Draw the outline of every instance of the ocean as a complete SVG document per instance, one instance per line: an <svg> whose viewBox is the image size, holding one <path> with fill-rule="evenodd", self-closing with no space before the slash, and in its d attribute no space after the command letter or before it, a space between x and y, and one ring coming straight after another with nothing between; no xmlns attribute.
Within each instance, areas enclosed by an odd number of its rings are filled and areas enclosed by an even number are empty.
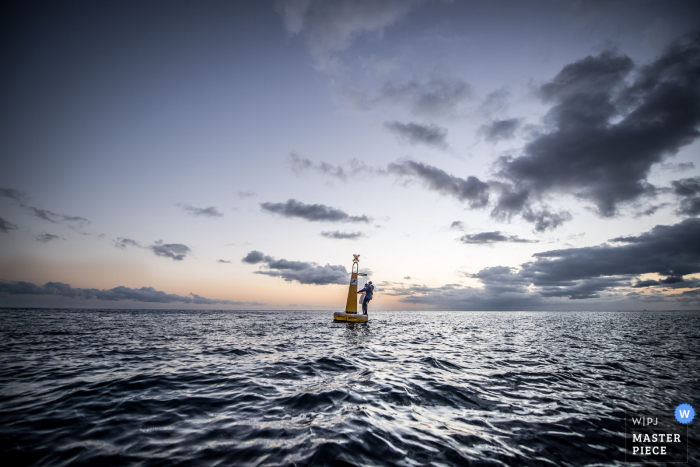
<svg viewBox="0 0 700 467"><path fill-rule="evenodd" d="M570 465L625 465L628 414L646 413L666 423L681 402L700 407L700 312L371 312L368 324L333 323L331 311L243 311L0 309L0 455L3 465L273 466ZM690 465L700 465L698 418L686 426L689 440L685 447Z"/></svg>

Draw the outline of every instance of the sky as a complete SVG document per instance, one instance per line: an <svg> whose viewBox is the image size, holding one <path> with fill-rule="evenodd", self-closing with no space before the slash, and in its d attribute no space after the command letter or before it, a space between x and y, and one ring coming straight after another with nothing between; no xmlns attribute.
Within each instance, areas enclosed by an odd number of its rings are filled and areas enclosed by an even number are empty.
<svg viewBox="0 0 700 467"><path fill-rule="evenodd" d="M700 3L694 0L580 0L490 1L400 0L154 1L142 2L3 2L0 29L0 278L0 307L29 307L337 310L344 306L353 254L360 254L360 268L377 287L369 310L633 310L700 309Z"/></svg>

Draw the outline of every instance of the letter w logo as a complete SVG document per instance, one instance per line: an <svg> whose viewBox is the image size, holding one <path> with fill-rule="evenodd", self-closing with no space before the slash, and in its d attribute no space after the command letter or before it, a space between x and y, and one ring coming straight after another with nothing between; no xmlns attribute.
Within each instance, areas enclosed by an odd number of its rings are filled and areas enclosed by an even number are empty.
<svg viewBox="0 0 700 467"><path fill-rule="evenodd" d="M684 418L689 418L690 414L690 411L688 410L681 410L679 411L681 418L686 419Z"/></svg>

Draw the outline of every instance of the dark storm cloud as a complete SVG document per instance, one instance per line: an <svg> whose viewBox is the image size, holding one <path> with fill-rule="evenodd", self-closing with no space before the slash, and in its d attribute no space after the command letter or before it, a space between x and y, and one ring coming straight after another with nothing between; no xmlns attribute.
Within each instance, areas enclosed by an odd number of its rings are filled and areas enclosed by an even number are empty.
<svg viewBox="0 0 700 467"><path fill-rule="evenodd" d="M621 245L617 246L605 245L590 247L548 251L535 254L537 261L524 264L519 274L530 279L535 286L544 287L559 287L562 292L570 291L572 299L577 294L576 287L584 287L586 283L597 284L596 290L590 290L590 297L594 296L594 292L602 289L604 279L609 281L609 287L614 287L624 280L629 281L635 276L652 273L670 277L679 277L700 272L700 244L697 240L700 236L700 219L692 218L671 226L658 225L649 231L638 236L621 237L610 240ZM551 288L547 290L550 296L554 296Z"/></svg>
<svg viewBox="0 0 700 467"><path fill-rule="evenodd" d="M81 299L86 300L93 299L107 301L131 301L153 303L219 304L234 305L263 305L263 303L255 302L245 302L204 298L192 293L188 296L182 296L174 294L168 294L150 287L142 287L138 289L121 286L110 289L80 288L74 288L69 285L58 282L49 282L42 286L38 286L32 283L23 281L13 282L0 280L0 293L15 295L54 295L74 299Z"/></svg>
<svg viewBox="0 0 700 467"><path fill-rule="evenodd" d="M178 204L178 206L192 215L198 216L209 217L223 217L223 213L219 212L217 208L213 206L206 208L199 208L184 204Z"/></svg>
<svg viewBox="0 0 700 467"><path fill-rule="evenodd" d="M478 280L484 288L475 288L452 284L440 287L412 286L408 287L388 286L384 294L402 296L401 302L426 305L441 310L503 310L538 309L550 305L561 306L560 299L585 300L600 298L602 294L654 288L659 292L672 289L693 289L681 294L652 296L636 293L626 295L635 299L663 301L684 306L696 306L700 284L700 280L683 276L700 273L700 219L692 218L671 226L658 225L642 235L611 239L617 246L607 244L591 247L547 251L535 254L536 261L522 264L520 270L501 266L486 268L475 274L462 273L462 276ZM661 279L639 279L646 274L659 274Z"/></svg>
<svg viewBox="0 0 700 467"><path fill-rule="evenodd" d="M176 261L180 261L182 260L191 253L191 249L183 244L165 244L161 241L157 241L152 245L148 247L158 256L170 258Z"/></svg>
<svg viewBox="0 0 700 467"><path fill-rule="evenodd" d="M471 86L464 81L446 78L433 78L423 82L414 80L403 83L387 83L371 98L356 90L349 91L347 95L355 104L359 108L363 110L370 110L379 106L391 105L398 106L407 106L415 115L430 116L448 116L456 113L460 105L472 95Z"/></svg>
<svg viewBox="0 0 700 467"><path fill-rule="evenodd" d="M465 179L453 176L438 168L421 163L411 160L389 164L387 168L387 172L400 176L411 176L417 178L423 182L428 189L457 198L459 201L468 202L471 208L476 208L483 207L488 203L489 197L489 186L475 177L470 176Z"/></svg>
<svg viewBox="0 0 700 467"><path fill-rule="evenodd" d="M496 120L487 125L483 125L480 130L484 135L487 141L496 142L512 138L520 124L520 119L516 118L510 118L512 119Z"/></svg>
<svg viewBox="0 0 700 467"><path fill-rule="evenodd" d="M335 239L348 239L353 240L361 238L363 236L362 232L353 232L329 231L320 232L323 237Z"/></svg>
<svg viewBox="0 0 700 467"><path fill-rule="evenodd" d="M114 242L115 247L122 249L126 249L127 246L141 248L141 245L136 241L132 239L120 237L118 237Z"/></svg>
<svg viewBox="0 0 700 467"><path fill-rule="evenodd" d="M59 239L61 239L61 237L52 234L44 233L45 234L40 234L35 237L36 241L43 243L47 243L52 240Z"/></svg>
<svg viewBox="0 0 700 467"><path fill-rule="evenodd" d="M491 232L483 232L475 234L468 234L461 237L460 242L467 244L490 244L503 242L518 243L537 243L536 240L523 239L517 236L508 236L503 234L499 231L493 231Z"/></svg>
<svg viewBox="0 0 700 467"><path fill-rule="evenodd" d="M302 284L324 285L331 284L346 284L348 280L348 272L344 266L326 264L322 266L312 262L292 261L284 259L276 259L270 256L264 255L261 251L253 250L246 255L241 261L251 264L258 264L262 263L262 269L255 272L257 274L267 275L275 277L279 277L289 282L297 281Z"/></svg>
<svg viewBox="0 0 700 467"><path fill-rule="evenodd" d="M538 294L543 297L566 297L572 300L582 300L600 297L600 292L620 286L624 286L629 285L629 277L622 276L620 277L607 277L591 278L584 281L581 281L569 286L548 286L542 287Z"/></svg>
<svg viewBox="0 0 700 467"><path fill-rule="evenodd" d="M286 217L298 217L309 221L322 222L360 222L369 223L371 219L365 215L359 216L351 216L341 210L321 204L306 204L290 198L286 203L272 203L268 202L260 204L261 208L266 211Z"/></svg>
<svg viewBox="0 0 700 467"><path fill-rule="evenodd" d="M521 189L535 193L569 193L593 203L601 216L609 217L615 215L620 204L634 201L646 196L653 196L657 190L647 179L650 169L697 138L700 121L700 35L696 34L674 44L656 61L639 69L632 84L628 85L626 81L634 67L632 59L608 50L595 57L590 56L566 66L552 81L541 86L540 91L544 100L553 104L546 117L551 129L528 143L520 157L501 157L499 175L511 181Z"/></svg>
<svg viewBox="0 0 700 467"><path fill-rule="evenodd" d="M11 230L14 230L18 228L18 226L0 217L0 231L7 233Z"/></svg>
<svg viewBox="0 0 700 467"><path fill-rule="evenodd" d="M696 216L700 215L700 177L694 177L677 180L672 182L673 190L674 194L681 198L680 206L676 213L681 215L692 216Z"/></svg>
<svg viewBox="0 0 700 467"><path fill-rule="evenodd" d="M403 123L396 121L391 122L385 122L384 126L391 131L396 134L402 139L413 145L422 144L442 149L448 148L446 140L447 134L447 129L434 125L426 125L414 123Z"/></svg>
<svg viewBox="0 0 700 467"><path fill-rule="evenodd" d="M0 188L0 197L4 197L12 199L16 201L21 202L28 198L27 193L21 190L6 188Z"/></svg>

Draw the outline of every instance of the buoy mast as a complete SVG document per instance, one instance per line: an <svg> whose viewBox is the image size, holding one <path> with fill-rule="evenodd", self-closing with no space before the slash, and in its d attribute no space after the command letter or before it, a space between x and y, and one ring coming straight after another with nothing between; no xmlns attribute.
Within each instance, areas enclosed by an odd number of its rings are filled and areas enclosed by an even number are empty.
<svg viewBox="0 0 700 467"><path fill-rule="evenodd" d="M353 254L353 258L354 256L351 272L351 277L345 312L348 313L357 313L357 305L358 301L357 296L357 290L358 276L366 276L367 274L363 273L359 273L359 254Z"/></svg>

